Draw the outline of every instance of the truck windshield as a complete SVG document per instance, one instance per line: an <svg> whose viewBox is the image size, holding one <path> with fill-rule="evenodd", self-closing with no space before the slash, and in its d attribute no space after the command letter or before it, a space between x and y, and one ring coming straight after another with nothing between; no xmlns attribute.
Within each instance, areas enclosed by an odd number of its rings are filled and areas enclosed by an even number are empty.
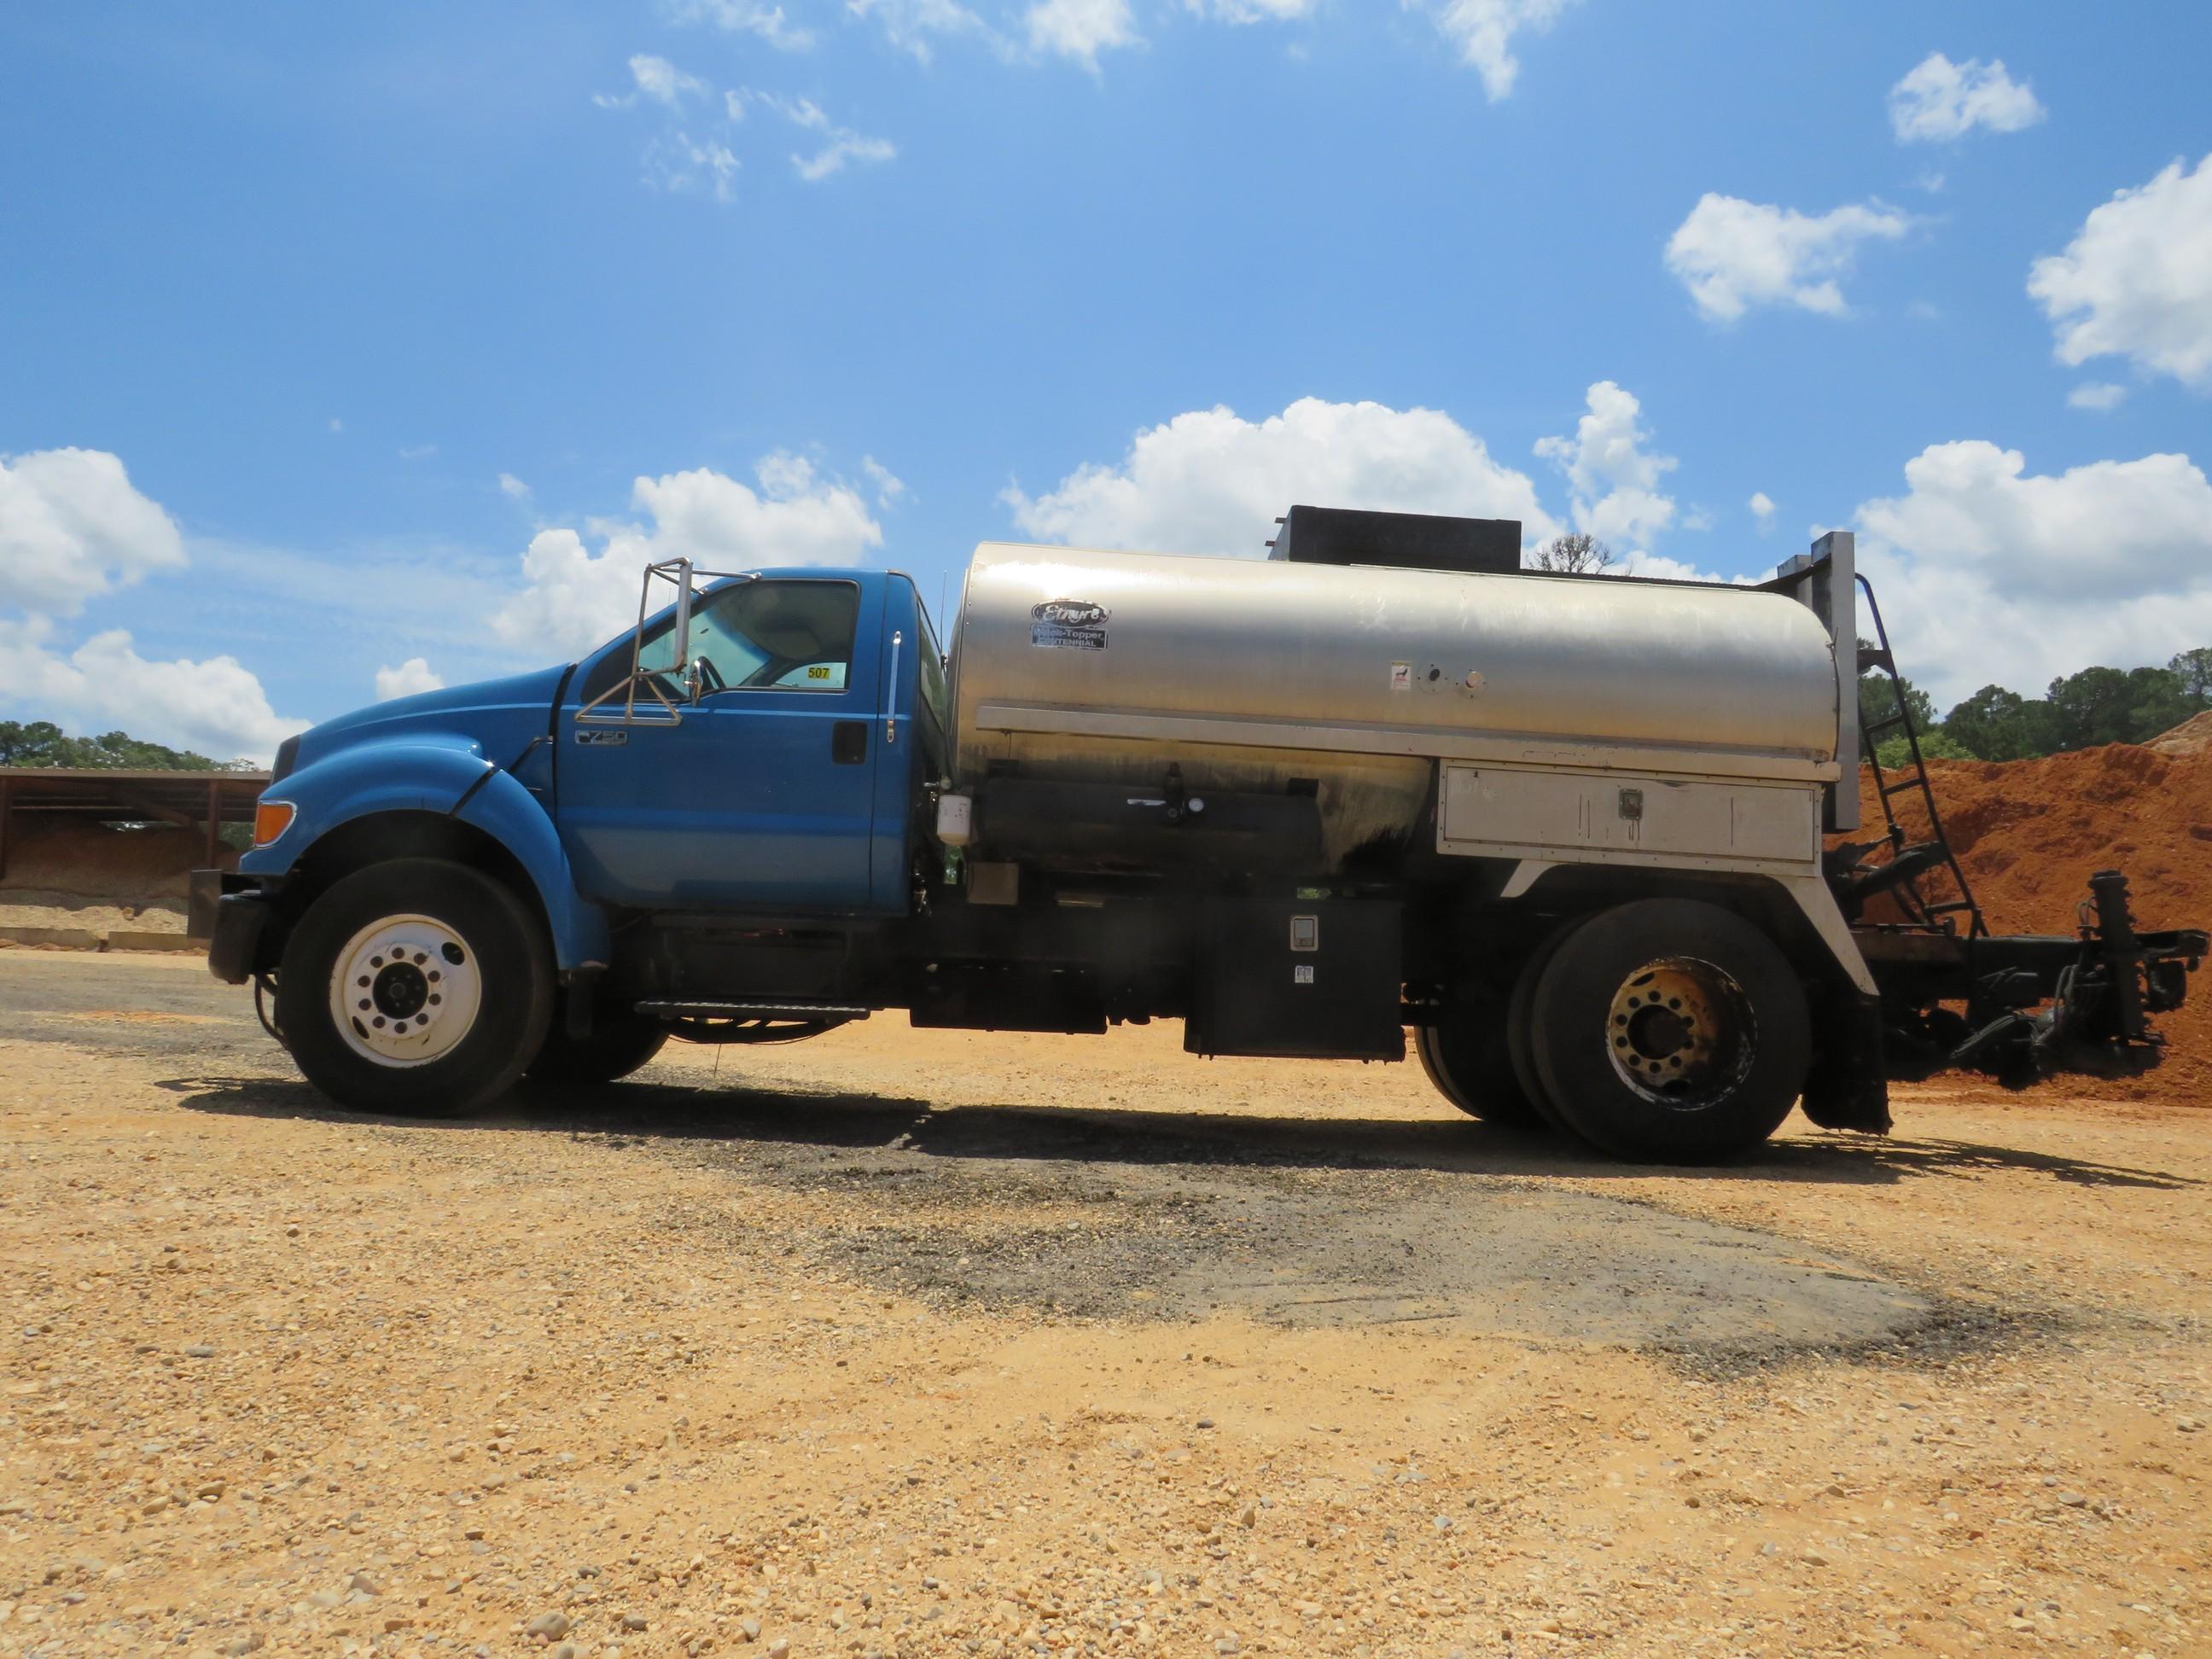
<svg viewBox="0 0 2212 1659"><path fill-rule="evenodd" d="M842 580L779 580L734 583L714 590L696 601L690 621L689 653L711 665L707 690L772 689L842 693L847 687L860 598L857 584ZM647 672L677 673L673 618L647 633L640 661Z"/></svg>

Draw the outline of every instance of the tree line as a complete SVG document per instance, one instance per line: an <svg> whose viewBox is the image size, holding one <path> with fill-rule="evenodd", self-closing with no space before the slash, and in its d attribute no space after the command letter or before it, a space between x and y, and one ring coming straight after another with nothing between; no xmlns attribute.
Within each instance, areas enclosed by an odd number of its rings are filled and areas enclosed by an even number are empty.
<svg viewBox="0 0 2212 1659"><path fill-rule="evenodd" d="M193 751L179 750L134 738L119 730L95 736L72 736L51 721L0 721L0 766L96 769L149 769L237 771L257 769L253 762L241 759L221 762Z"/></svg>
<svg viewBox="0 0 2212 1659"><path fill-rule="evenodd" d="M1869 729L1896 714L1899 689L1919 737L1923 757L2006 762L2114 743L2142 744L2212 707L2212 647L2198 647L2173 656L2166 666L2120 670L2099 665L2051 680L2041 698L2031 698L1994 684L1982 687L1938 719L1931 697L1901 675L1895 681L1877 671L1863 672L1858 686L1862 722ZM1885 767L1900 764L1909 757L1904 732L1894 728L1877 741L1877 757Z"/></svg>

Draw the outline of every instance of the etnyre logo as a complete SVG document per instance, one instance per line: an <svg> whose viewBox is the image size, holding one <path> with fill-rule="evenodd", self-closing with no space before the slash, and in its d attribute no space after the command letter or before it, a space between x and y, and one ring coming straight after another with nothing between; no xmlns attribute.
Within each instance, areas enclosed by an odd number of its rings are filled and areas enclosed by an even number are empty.
<svg viewBox="0 0 2212 1659"><path fill-rule="evenodd" d="M1033 622L1066 628L1090 628L1100 626L1108 619L1109 613L1105 607L1089 602L1061 599L1040 603L1032 608Z"/></svg>

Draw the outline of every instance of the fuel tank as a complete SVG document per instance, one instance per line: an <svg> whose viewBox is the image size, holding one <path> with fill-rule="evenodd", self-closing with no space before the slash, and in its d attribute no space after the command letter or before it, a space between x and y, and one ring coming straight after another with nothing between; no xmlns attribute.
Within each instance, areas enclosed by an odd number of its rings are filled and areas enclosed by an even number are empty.
<svg viewBox="0 0 2212 1659"><path fill-rule="evenodd" d="M1332 863L1360 845L1413 833L1431 803L1438 759L1807 782L1836 777L1838 678L1826 629L1792 599L1746 588L1627 579L1455 573L983 544L970 563L952 661L956 784L972 790L994 775L1158 787L1170 775L1180 789L1316 794Z"/></svg>

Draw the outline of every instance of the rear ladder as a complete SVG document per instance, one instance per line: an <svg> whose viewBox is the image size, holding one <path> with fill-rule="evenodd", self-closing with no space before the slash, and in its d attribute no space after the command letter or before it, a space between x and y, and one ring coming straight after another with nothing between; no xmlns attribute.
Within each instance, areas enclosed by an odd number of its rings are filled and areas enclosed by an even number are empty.
<svg viewBox="0 0 2212 1659"><path fill-rule="evenodd" d="M1862 897L1888 890L1911 922L1932 931L1956 933L1955 916L1966 917L1968 938L1988 937L1987 926L1942 826L1917 730L1871 585L1862 574L1856 577L1875 638L1872 648L1862 645L1856 656L1859 672L1878 669L1890 685L1893 705L1890 714L1863 722L1860 736L1865 761L1872 770L1885 823L1888 858L1879 864L1860 866L1850 884ZM1909 845L1893 800L1917 791L1925 814L1929 840ZM1879 743L1892 732L1903 733L1910 761L1887 777L1876 753ZM1931 899L1921 890L1921 878L1939 868L1947 871L1957 896Z"/></svg>

